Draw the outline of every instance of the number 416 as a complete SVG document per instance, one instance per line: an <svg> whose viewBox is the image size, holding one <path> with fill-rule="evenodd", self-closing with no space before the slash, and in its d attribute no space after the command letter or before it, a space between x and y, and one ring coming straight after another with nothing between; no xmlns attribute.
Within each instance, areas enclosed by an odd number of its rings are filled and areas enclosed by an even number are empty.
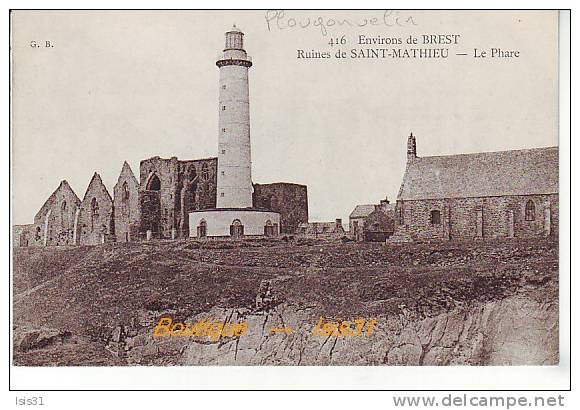
<svg viewBox="0 0 580 410"><path fill-rule="evenodd" d="M340 37L331 38L328 44L332 47L332 46L337 45L342 45L346 44L346 40L344 35L339 38Z"/></svg>

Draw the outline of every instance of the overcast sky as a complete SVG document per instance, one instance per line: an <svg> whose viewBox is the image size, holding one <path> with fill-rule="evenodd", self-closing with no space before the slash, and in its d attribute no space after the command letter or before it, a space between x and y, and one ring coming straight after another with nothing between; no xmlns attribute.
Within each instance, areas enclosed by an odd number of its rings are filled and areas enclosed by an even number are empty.
<svg viewBox="0 0 580 410"><path fill-rule="evenodd" d="M12 21L13 76L12 133L13 223L31 223L36 212L64 178L82 199L93 172L99 172L111 194L125 159L138 177L140 160L155 156L189 159L217 156L218 70L214 61L224 45L224 34L234 23L245 32L245 46L255 65L250 69L251 126L254 183L293 182L308 185L310 220L346 219L355 204L376 203L386 196L395 200L405 167L406 138L411 130L417 137L418 156L515 149L557 145L557 14L553 12L400 12L387 19L387 24L394 24L397 16L402 26L384 25L384 12L287 11L283 19L268 25L263 11L209 12L104 12L14 11ZM357 48L358 35L392 37L427 34L461 34L459 45L441 45L450 48L450 58L434 60L352 59L297 59L297 49L337 52L327 42L344 34L347 42L341 49ZM519 50L521 57L514 59L473 59L473 48ZM350 22L327 27L326 37L321 27L291 28L293 20L302 25L319 17ZM378 26L368 24L376 16ZM34 39L41 47L29 46ZM43 47L48 40L54 47Z"/></svg>

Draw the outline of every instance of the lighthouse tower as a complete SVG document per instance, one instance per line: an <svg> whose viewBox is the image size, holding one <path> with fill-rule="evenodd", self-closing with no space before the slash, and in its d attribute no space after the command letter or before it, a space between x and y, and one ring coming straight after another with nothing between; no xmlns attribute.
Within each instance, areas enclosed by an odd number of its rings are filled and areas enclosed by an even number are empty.
<svg viewBox="0 0 580 410"><path fill-rule="evenodd" d="M252 208L251 154L248 71L252 64L251 59L244 49L243 34L235 25L225 35L225 48L215 64L219 67L219 108L218 153L217 195L217 208Z"/></svg>
<svg viewBox="0 0 580 410"><path fill-rule="evenodd" d="M270 209L257 208L253 207L251 169L250 125L248 71L252 64L251 60L244 49L244 34L235 26L225 34L225 47L215 64L219 67L219 106L217 184L216 208L196 210L189 213L190 237L202 239L207 237L220 238L236 238L266 236L275 236L279 234L280 214Z"/></svg>

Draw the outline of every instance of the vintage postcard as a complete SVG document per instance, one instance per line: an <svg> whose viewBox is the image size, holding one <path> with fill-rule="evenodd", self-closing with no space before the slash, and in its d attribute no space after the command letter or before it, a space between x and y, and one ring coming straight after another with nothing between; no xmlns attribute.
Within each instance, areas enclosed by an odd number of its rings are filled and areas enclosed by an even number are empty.
<svg viewBox="0 0 580 410"><path fill-rule="evenodd" d="M559 48L557 11L254 10L220 11L121 10L12 10L11 15L12 365L17 366L466 366L557 365L559 361Z"/></svg>

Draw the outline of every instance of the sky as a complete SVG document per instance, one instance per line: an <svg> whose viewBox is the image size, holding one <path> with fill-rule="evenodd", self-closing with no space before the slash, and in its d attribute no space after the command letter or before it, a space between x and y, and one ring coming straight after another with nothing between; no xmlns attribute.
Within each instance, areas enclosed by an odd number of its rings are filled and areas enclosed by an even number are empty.
<svg viewBox="0 0 580 410"><path fill-rule="evenodd" d="M356 204L377 203L386 196L394 203L406 164L406 141L410 131L416 136L418 156L424 156L541 147L558 145L557 124L557 13L549 11L485 12L413 11L372 11L99 11L17 11L12 13L12 199L14 224L32 223L35 214L64 178L82 200L93 172L98 171L111 194L125 159L138 178L140 161L153 156L193 159L217 156L218 114L218 69L214 62L224 46L224 33L235 23L245 34L245 48L255 64L250 70L252 177L254 183L291 182L307 185L311 221L346 220ZM459 34L459 44L427 46L450 49L447 59L297 59L298 50L336 53L361 48L426 48L421 44L358 46L359 36L400 39L427 34ZM520 51L518 58L474 58L475 49L491 52L491 48ZM340 41L344 34L345 44L329 46L331 39Z"/></svg>

